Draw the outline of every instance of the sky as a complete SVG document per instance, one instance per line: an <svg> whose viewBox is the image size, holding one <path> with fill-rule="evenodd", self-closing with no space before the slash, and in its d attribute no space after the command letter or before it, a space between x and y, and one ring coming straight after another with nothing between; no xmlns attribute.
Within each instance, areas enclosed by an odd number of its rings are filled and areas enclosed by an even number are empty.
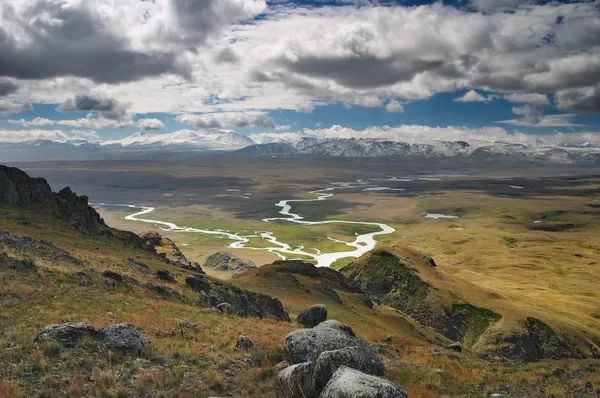
<svg viewBox="0 0 600 398"><path fill-rule="evenodd" d="M327 138L350 137L399 139L457 139L474 136L490 140L545 136L563 139L600 141L600 1L458 0L454 1L296 0L4 0L0 8L0 142L16 142L40 139L69 140L118 140L135 133L164 134L180 131L212 132L232 129L261 143L309 135Z"/></svg>

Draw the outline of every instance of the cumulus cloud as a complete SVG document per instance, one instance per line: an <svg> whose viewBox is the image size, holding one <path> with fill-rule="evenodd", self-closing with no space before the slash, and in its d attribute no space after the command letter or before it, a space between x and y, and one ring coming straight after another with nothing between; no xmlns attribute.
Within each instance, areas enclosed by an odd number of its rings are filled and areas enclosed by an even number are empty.
<svg viewBox="0 0 600 398"><path fill-rule="evenodd" d="M111 98L105 98L100 96L79 94L74 96L74 98L70 98L57 107L56 110L62 112L70 112L93 111L99 112L104 118L115 120L122 120L130 116L127 115L129 105Z"/></svg>
<svg viewBox="0 0 600 398"><path fill-rule="evenodd" d="M8 100L0 100L0 115L4 116L25 111L31 110L34 108L30 102L19 103Z"/></svg>
<svg viewBox="0 0 600 398"><path fill-rule="evenodd" d="M275 128L276 125L273 119L264 112L220 112L218 113L194 114L184 114L176 117L176 121L204 129L229 129L239 127L256 127Z"/></svg>
<svg viewBox="0 0 600 398"><path fill-rule="evenodd" d="M587 113L600 112L600 84L595 86L569 90L559 91L556 96L556 101L559 108L571 110L580 113Z"/></svg>
<svg viewBox="0 0 600 398"><path fill-rule="evenodd" d="M165 125L161 120L157 119L141 119L137 121L136 126L146 131L151 130L158 130L166 127L165 126Z"/></svg>
<svg viewBox="0 0 600 398"><path fill-rule="evenodd" d="M504 100L505 98L508 102L515 103L521 103L532 104L540 107L550 105L550 101L548 99L547 95L538 93L512 93L504 95Z"/></svg>
<svg viewBox="0 0 600 398"><path fill-rule="evenodd" d="M402 113L404 112L404 108L402 104L395 100L391 100L386 106L385 108L388 112L395 113Z"/></svg>
<svg viewBox="0 0 600 398"><path fill-rule="evenodd" d="M476 91L475 90L471 90L467 92L462 96L453 99L454 102L483 102L488 103L492 101L493 100L493 96L487 96L487 97L480 94Z"/></svg>
<svg viewBox="0 0 600 398"><path fill-rule="evenodd" d="M22 118L18 120L12 119L8 120L8 123L14 124L18 124L24 127L39 126L49 126L53 125L57 123L57 121L45 118L39 117L37 117L31 120L26 120Z"/></svg>
<svg viewBox="0 0 600 398"><path fill-rule="evenodd" d="M15 92L19 87L19 85L13 80L12 79L0 78L0 96L6 96Z"/></svg>
<svg viewBox="0 0 600 398"><path fill-rule="evenodd" d="M315 107L312 101L306 101L304 102L298 103L295 107L296 112L308 113L312 113Z"/></svg>

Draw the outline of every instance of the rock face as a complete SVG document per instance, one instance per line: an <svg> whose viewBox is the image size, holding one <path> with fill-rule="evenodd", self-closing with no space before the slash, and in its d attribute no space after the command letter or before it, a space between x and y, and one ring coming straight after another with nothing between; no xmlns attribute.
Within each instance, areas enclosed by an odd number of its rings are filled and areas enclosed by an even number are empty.
<svg viewBox="0 0 600 398"><path fill-rule="evenodd" d="M307 362L286 367L276 375L274 386L276 398L306 398L314 396L314 388L312 380L312 375L314 367L313 362Z"/></svg>
<svg viewBox="0 0 600 398"><path fill-rule="evenodd" d="M77 347L84 338L91 338L103 344L108 348L119 352L125 355L137 356L141 356L145 354L145 344L143 336L131 325L114 325L100 329L96 329L91 325L80 322L67 322L58 324L46 326L38 334L35 340L37 343L55 341L62 343L65 347L72 348Z"/></svg>
<svg viewBox="0 0 600 398"><path fill-rule="evenodd" d="M198 293L203 292L209 292L211 287L209 282L204 278L204 275L190 275L185 278L186 284L193 290Z"/></svg>
<svg viewBox="0 0 600 398"><path fill-rule="evenodd" d="M297 316L296 321L301 325L306 328L311 328L316 326L327 319L327 310L325 306L321 304L317 304L309 307L303 311Z"/></svg>
<svg viewBox="0 0 600 398"><path fill-rule="evenodd" d="M101 339L107 348L118 351L125 355L138 356L143 356L145 353L145 343L141 334L137 331L133 325L112 325L98 330L98 333Z"/></svg>
<svg viewBox="0 0 600 398"><path fill-rule="evenodd" d="M211 268L217 271L233 271L233 273L239 273L254 269L258 267L251 261L240 258L230 253L226 252L217 252L207 257L203 265L205 267Z"/></svg>
<svg viewBox="0 0 600 398"><path fill-rule="evenodd" d="M322 398L409 398L406 393L388 381L379 377L368 375L359 371L343 366L342 365L334 374L320 396Z"/></svg>

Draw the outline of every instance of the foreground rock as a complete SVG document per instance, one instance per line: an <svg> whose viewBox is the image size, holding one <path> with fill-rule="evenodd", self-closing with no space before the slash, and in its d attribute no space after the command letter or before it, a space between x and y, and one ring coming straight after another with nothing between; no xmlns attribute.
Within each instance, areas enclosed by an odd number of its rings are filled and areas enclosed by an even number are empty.
<svg viewBox="0 0 600 398"><path fill-rule="evenodd" d="M341 366L334 374L320 396L320 398L408 398L408 395L390 382L380 377L372 376L350 368Z"/></svg>
<svg viewBox="0 0 600 398"><path fill-rule="evenodd" d="M12 258L5 254L4 252L0 252L0 269L4 268L7 269L14 269L12 270L35 272L38 268L34 262L30 259L26 259L20 260Z"/></svg>
<svg viewBox="0 0 600 398"><path fill-rule="evenodd" d="M100 329L96 329L91 325L81 322L66 322L47 326L40 331L35 339L38 343L54 341L58 342L69 348L77 347L85 338L90 338L102 344L110 350L117 351L125 355L137 356L141 356L145 355L145 342L143 337L133 325L116 325L110 326Z"/></svg>
<svg viewBox="0 0 600 398"><path fill-rule="evenodd" d="M335 320L329 320L321 323L311 329L301 329L290 333L286 338L284 346L288 361L292 365L278 372L275 381L275 390L277 398L316 397L326 387L334 375L339 369L344 367L353 369L358 373L371 377L384 375L385 367L382 361L368 343L356 335L350 327ZM388 395L365 395L376 397ZM382 379L383 383L391 384ZM347 395L352 397L362 395Z"/></svg>
<svg viewBox="0 0 600 398"><path fill-rule="evenodd" d="M244 336L239 336L236 343L236 349L243 350L248 350L253 348L254 347L254 343L248 338Z"/></svg>
<svg viewBox="0 0 600 398"><path fill-rule="evenodd" d="M317 304L309 307L303 311L297 316L296 321L301 325L306 328L311 328L316 326L327 319L327 310L325 306L321 304Z"/></svg>
<svg viewBox="0 0 600 398"><path fill-rule="evenodd" d="M252 269L256 269L257 267L252 261L246 260L227 252L217 252L205 258L204 267L212 268L217 271L231 271L234 273L241 273Z"/></svg>

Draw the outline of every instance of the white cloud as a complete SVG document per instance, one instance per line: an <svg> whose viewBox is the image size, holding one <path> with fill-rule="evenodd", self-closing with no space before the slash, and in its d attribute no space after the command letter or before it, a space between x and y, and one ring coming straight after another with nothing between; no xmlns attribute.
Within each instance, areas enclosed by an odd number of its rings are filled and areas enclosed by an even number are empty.
<svg viewBox="0 0 600 398"><path fill-rule="evenodd" d="M492 101L494 96L490 96L492 95L486 97L480 94L474 90L471 90L467 92L462 96L453 99L454 102L483 102L488 103Z"/></svg>
<svg viewBox="0 0 600 398"><path fill-rule="evenodd" d="M194 114L185 114L177 116L176 119L179 122L191 125L203 129L227 129L239 127L255 127L276 128L274 120L264 112L220 112L218 113Z"/></svg>
<svg viewBox="0 0 600 398"><path fill-rule="evenodd" d="M516 119L497 121L500 123L510 124L518 126L543 127L564 127L579 126L573 123L571 119L577 115L573 114L566 114L544 115L541 109L531 104L526 104L521 106L512 108L512 112L520 117Z"/></svg>
<svg viewBox="0 0 600 398"><path fill-rule="evenodd" d="M147 131L148 130L157 130L165 128L165 125L161 120L152 118L154 119L141 119L137 121L136 125L137 127Z"/></svg>
<svg viewBox="0 0 600 398"><path fill-rule="evenodd" d="M132 124L131 120L126 120L122 121L103 118L94 118L92 114L88 114L86 118L74 119L68 119L60 120L56 123L59 125L68 126L78 128L92 129L97 130L107 128L121 128L133 125Z"/></svg>
<svg viewBox="0 0 600 398"><path fill-rule="evenodd" d="M250 138L258 144L264 144L274 142L287 142L294 143L300 140L305 135L301 133L287 132L282 132L280 133L258 133L249 135Z"/></svg>
<svg viewBox="0 0 600 398"><path fill-rule="evenodd" d="M547 95L538 93L512 93L504 95L504 97L508 102L515 103L521 103L532 104L538 106L545 106L550 105L550 101L548 99Z"/></svg>
<svg viewBox="0 0 600 398"><path fill-rule="evenodd" d="M395 113L402 113L404 112L404 108L402 104L401 104L395 100L391 100L386 106L385 108L388 112Z"/></svg>
<svg viewBox="0 0 600 398"><path fill-rule="evenodd" d="M36 126L49 126L53 125L57 123L55 120L51 120L46 118L38 117L35 118L31 120L26 120L22 118L18 120L12 119L8 120L8 123L14 124L18 124L25 127Z"/></svg>
<svg viewBox="0 0 600 398"><path fill-rule="evenodd" d="M46 130L42 129L22 130L10 130L0 129L0 142L9 143L17 143L38 140L50 140L60 142L65 142L65 141L82 139L87 140L93 140L99 138L95 132L73 130L69 133L66 133L60 130Z"/></svg>
<svg viewBox="0 0 600 398"><path fill-rule="evenodd" d="M315 107L312 101L305 101L300 103L299 103L295 106L295 110L298 112L307 113L311 113L313 112Z"/></svg>

